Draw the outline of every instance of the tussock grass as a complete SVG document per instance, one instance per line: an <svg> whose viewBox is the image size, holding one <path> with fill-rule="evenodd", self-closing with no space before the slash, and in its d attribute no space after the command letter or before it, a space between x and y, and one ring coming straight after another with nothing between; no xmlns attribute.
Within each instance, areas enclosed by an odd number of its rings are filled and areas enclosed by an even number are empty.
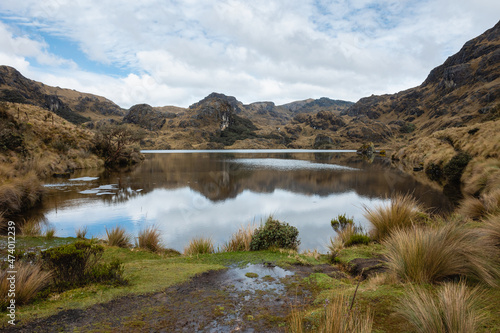
<svg viewBox="0 0 500 333"><path fill-rule="evenodd" d="M448 332L461 333L476 332L486 317L482 310L481 299L485 295L476 288L472 289L468 288L463 282L459 283L446 283L440 287L436 295L425 289L417 287L411 287L409 292L403 298L400 302L397 308L397 312L410 323L416 332L426 333L429 332L443 333Z"/></svg>
<svg viewBox="0 0 500 333"><path fill-rule="evenodd" d="M227 243L223 245L223 249L225 252L248 251L250 251L250 246L252 238L257 227L255 224L249 224L246 226L241 226L236 233L233 234L231 239Z"/></svg>
<svg viewBox="0 0 500 333"><path fill-rule="evenodd" d="M191 239L188 245L184 250L184 254L187 255L208 254L214 253L215 252L213 242L211 238L198 237L200 238Z"/></svg>
<svg viewBox="0 0 500 333"><path fill-rule="evenodd" d="M495 286L500 273L498 263L492 255L496 250L489 244L482 241L478 230L470 229L462 225L449 224L443 227L435 228L414 227L406 230L400 229L393 232L391 236L383 244L387 250L387 265L398 277L404 281L420 283L434 283L460 276L479 280L491 286Z"/></svg>
<svg viewBox="0 0 500 333"><path fill-rule="evenodd" d="M42 229L40 225L40 222L34 219L28 219L30 220L25 220L23 224L19 226L20 231L23 236L40 236L42 232Z"/></svg>
<svg viewBox="0 0 500 333"><path fill-rule="evenodd" d="M342 294L335 297L326 305L324 322L319 332L328 333L342 333L347 332L364 333L368 333L372 331L373 319L373 315L368 309L364 314L355 308L351 309L351 299L347 296Z"/></svg>
<svg viewBox="0 0 500 333"><path fill-rule="evenodd" d="M111 230L105 229L106 233L106 241L109 246L116 246L124 248L127 248L131 246L131 236L127 233L125 229L119 226L117 226Z"/></svg>
<svg viewBox="0 0 500 333"><path fill-rule="evenodd" d="M51 279L52 275L52 272L43 271L39 265L34 265L24 262L16 262L16 277L15 292L17 304L25 304L35 297L37 293L46 287ZM0 309L6 309L10 284L7 278L11 275L2 270L0 273Z"/></svg>
<svg viewBox="0 0 500 333"><path fill-rule="evenodd" d="M321 320L320 326L317 332L324 333L343 333L347 332L352 333L368 333L372 331L373 321L373 314L369 309L365 312L361 312L356 308L351 308L351 299L347 295L339 294L332 299L327 301L325 305L325 313ZM297 308L293 308L288 318L288 331L296 333L300 333L305 332L303 321L303 316Z"/></svg>
<svg viewBox="0 0 500 333"><path fill-rule="evenodd" d="M479 220L485 217L490 214L500 215L500 189L498 189L487 193L483 193L479 198L473 197L467 197L462 201L458 211L461 214L471 218L475 220Z"/></svg>
<svg viewBox="0 0 500 333"><path fill-rule="evenodd" d="M386 238L395 230L411 228L414 224L420 223L426 216L423 212L423 208L413 197L408 194L404 195L399 194L392 198L388 204L371 209L365 206L363 208L365 212L364 215L372 225L371 236L374 240L380 241Z"/></svg>
<svg viewBox="0 0 500 333"><path fill-rule="evenodd" d="M88 229L86 225L85 227L75 230L76 236L79 239L85 239L88 232Z"/></svg>
<svg viewBox="0 0 500 333"><path fill-rule="evenodd" d="M485 243L493 247L494 247L500 251L500 215L491 215L485 219L482 226L479 229L481 232ZM499 254L497 251L497 255Z"/></svg>
<svg viewBox="0 0 500 333"><path fill-rule="evenodd" d="M48 239L53 239L55 237L56 229L52 227L51 228L47 228L45 231L45 237Z"/></svg>
<svg viewBox="0 0 500 333"><path fill-rule="evenodd" d="M136 243L136 247L148 250L152 252L158 252L164 248L161 244L161 235L157 226L151 226L139 232Z"/></svg>

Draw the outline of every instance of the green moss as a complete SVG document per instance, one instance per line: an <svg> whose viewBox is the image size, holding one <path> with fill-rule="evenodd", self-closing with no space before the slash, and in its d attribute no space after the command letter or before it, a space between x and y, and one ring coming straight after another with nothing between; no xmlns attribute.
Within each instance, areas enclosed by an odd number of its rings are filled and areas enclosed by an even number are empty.
<svg viewBox="0 0 500 333"><path fill-rule="evenodd" d="M339 263L346 264L355 259L359 258L363 258L365 259L377 257L384 254L385 249L381 244L372 243L368 245L358 245L342 249L338 253L336 257Z"/></svg>
<svg viewBox="0 0 500 333"><path fill-rule="evenodd" d="M259 275L256 273L251 272L247 272L245 275L246 277L251 278L257 278Z"/></svg>

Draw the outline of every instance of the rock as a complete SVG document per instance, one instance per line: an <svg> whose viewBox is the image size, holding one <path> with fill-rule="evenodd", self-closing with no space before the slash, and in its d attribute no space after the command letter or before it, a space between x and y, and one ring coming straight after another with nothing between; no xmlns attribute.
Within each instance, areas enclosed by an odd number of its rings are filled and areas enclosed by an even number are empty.
<svg viewBox="0 0 500 333"><path fill-rule="evenodd" d="M125 116L123 122L135 124L141 127L151 131L156 131L162 128L166 121L166 117L165 113L155 110L151 106L147 104L139 104L131 107L128 112Z"/></svg>

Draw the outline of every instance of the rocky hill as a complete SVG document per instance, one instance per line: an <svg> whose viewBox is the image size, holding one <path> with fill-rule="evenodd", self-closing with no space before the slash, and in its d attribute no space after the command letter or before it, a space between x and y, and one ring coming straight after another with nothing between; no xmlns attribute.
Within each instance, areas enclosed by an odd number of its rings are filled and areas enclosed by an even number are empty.
<svg viewBox="0 0 500 333"><path fill-rule="evenodd" d="M397 128L401 134L416 131L423 134L429 134L437 130L452 127L459 127L499 118L500 88L500 21L495 27L466 43L459 52L449 58L440 66L432 70L425 81L419 86L393 95L373 96L362 99L341 114L359 118L364 117L373 120L378 120Z"/></svg>
<svg viewBox="0 0 500 333"><path fill-rule="evenodd" d="M0 101L34 105L51 111L69 121L76 124L83 123L92 120L113 117L123 117L125 110L106 98L90 94L83 93L68 89L64 89L57 87L51 87L39 82L25 78L21 73L12 67L4 66L0 66Z"/></svg>

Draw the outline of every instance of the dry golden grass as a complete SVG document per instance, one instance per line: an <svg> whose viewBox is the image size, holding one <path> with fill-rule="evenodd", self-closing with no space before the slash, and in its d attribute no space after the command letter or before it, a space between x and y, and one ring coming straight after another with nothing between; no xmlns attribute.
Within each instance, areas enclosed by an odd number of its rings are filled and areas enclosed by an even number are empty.
<svg viewBox="0 0 500 333"><path fill-rule="evenodd" d="M446 283L439 288L437 295L427 290L420 287L410 287L409 291L400 302L397 307L397 313L408 321L416 332L426 333L430 332L443 333L449 332L462 333L477 332L482 322L486 319L485 313L482 308L481 299L484 296L482 292L477 289L470 289L462 282L457 284L453 283Z"/></svg>
<svg viewBox="0 0 500 333"><path fill-rule="evenodd" d="M213 242L211 238L198 237L200 238L191 239L188 245L184 250L184 254L189 256L193 255L204 254L210 254L215 252Z"/></svg>
<svg viewBox="0 0 500 333"><path fill-rule="evenodd" d="M56 229L52 227L45 229L45 237L48 239L52 239L54 238L56 233Z"/></svg>
<svg viewBox="0 0 500 333"><path fill-rule="evenodd" d="M365 206L363 207L365 212L364 215L371 224L372 228L370 232L372 239L380 241L388 237L394 230L406 229L410 228L414 225L421 222L426 216L423 212L424 210L422 206L411 196L407 194L402 196L401 194L393 197L388 204L387 204L371 209Z"/></svg>
<svg viewBox="0 0 500 333"><path fill-rule="evenodd" d="M341 294L328 301L325 307L325 315L321 317L321 322L317 331L321 333L368 333L372 331L373 321L374 317L372 312L369 308L365 313L352 306L350 297ZM293 307L288 318L288 332L300 333L305 332L302 313L296 308Z"/></svg>
<svg viewBox="0 0 500 333"><path fill-rule="evenodd" d="M488 215L496 215L500 214L500 188L495 190L487 193L483 193L479 198L471 197L467 197L463 199L457 212L475 220L479 220Z"/></svg>
<svg viewBox="0 0 500 333"><path fill-rule="evenodd" d="M250 245L254 232L257 227L255 224L249 224L246 226L241 226L236 233L233 234L231 239L227 243L223 245L223 249L225 252L248 251L250 251Z"/></svg>
<svg viewBox="0 0 500 333"><path fill-rule="evenodd" d="M479 280L491 286L496 286L497 280L500 276L500 269L498 261L492 254L496 253L496 249L486 242L482 241L481 233L477 230L468 228L464 225L450 224L439 228L421 227L414 227L406 230L400 229L393 232L391 236L383 243L387 250L386 256L388 268L398 276L402 281L421 283L434 283L458 276L475 280Z"/></svg>
<svg viewBox="0 0 500 333"><path fill-rule="evenodd" d="M484 242L494 247L500 251L500 214L498 215L491 215L485 218L483 224L479 228L483 237ZM495 254L491 253L492 257ZM499 254L497 251L497 255Z"/></svg>
<svg viewBox="0 0 500 333"><path fill-rule="evenodd" d="M85 227L75 230L76 237L80 239L85 239L88 232L88 229L86 225Z"/></svg>
<svg viewBox="0 0 500 333"><path fill-rule="evenodd" d="M48 285L52 275L52 272L43 271L39 265L33 265L29 263L21 262L16 262L16 275L15 292L16 302L19 304L26 304L40 291ZM4 308L7 304L8 296L10 285L7 279L10 275L5 271L0 271L0 308Z"/></svg>
<svg viewBox="0 0 500 333"><path fill-rule="evenodd" d="M161 243L161 234L158 228L159 227L151 226L141 231L140 231L136 242L136 246L140 248L148 250L152 252L157 252L162 251L163 247Z"/></svg>
<svg viewBox="0 0 500 333"><path fill-rule="evenodd" d="M35 219L28 219L30 220L25 220L24 223L19 226L20 231L23 236L40 236L42 232L42 228L41 227L40 222Z"/></svg>
<svg viewBox="0 0 500 333"><path fill-rule="evenodd" d="M117 226L109 231L106 227L105 229L106 233L106 241L109 246L115 246L123 248L127 248L131 246L131 236L127 233L125 229L119 226Z"/></svg>

